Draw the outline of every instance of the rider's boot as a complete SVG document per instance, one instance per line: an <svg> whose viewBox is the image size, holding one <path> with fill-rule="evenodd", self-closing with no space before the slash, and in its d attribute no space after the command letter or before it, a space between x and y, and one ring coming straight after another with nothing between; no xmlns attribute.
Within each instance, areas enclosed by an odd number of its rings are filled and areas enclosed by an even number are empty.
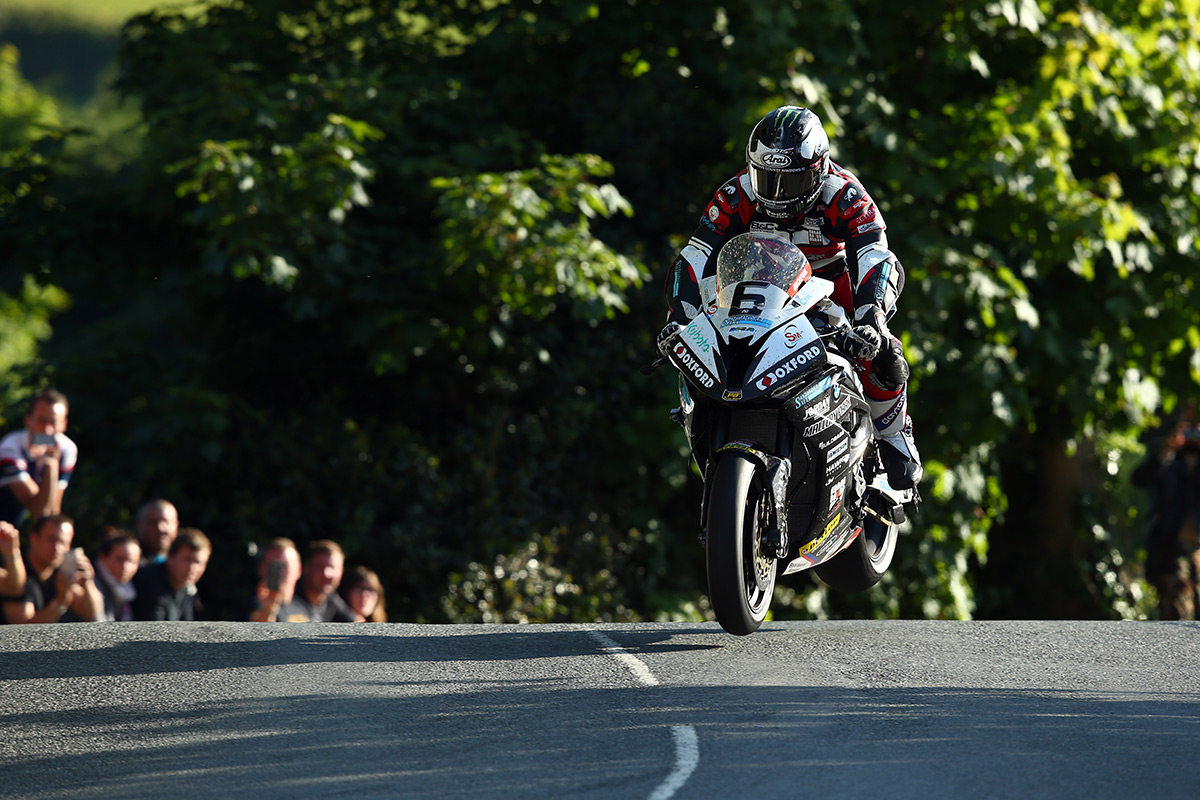
<svg viewBox="0 0 1200 800"><path fill-rule="evenodd" d="M920 456L914 441L912 421L907 412L907 394L906 385L895 392L886 392L868 383L864 388L871 411L877 438L881 441L880 453L891 487L902 490L913 488L922 479L923 471ZM885 398L879 395L892 395Z"/></svg>

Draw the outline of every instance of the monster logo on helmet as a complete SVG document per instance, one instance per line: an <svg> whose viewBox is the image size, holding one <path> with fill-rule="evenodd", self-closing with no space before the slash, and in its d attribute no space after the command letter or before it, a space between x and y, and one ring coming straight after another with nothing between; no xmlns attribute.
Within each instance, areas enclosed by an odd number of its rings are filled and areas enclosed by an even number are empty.
<svg viewBox="0 0 1200 800"><path fill-rule="evenodd" d="M830 164L828 138L817 116L809 109L793 106L784 106L771 112L756 124L750 135L746 150L747 165L751 184L760 206L767 215L779 219L793 219L806 213L819 198Z"/></svg>

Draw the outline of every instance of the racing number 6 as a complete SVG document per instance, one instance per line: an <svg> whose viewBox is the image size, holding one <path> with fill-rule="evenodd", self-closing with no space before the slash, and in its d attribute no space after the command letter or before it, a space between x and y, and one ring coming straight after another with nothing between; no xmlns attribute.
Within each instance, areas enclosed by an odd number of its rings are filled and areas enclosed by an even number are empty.
<svg viewBox="0 0 1200 800"><path fill-rule="evenodd" d="M735 287L730 310L731 315L760 315L765 302L765 295L750 290L770 286L766 283L755 281L742 281Z"/></svg>

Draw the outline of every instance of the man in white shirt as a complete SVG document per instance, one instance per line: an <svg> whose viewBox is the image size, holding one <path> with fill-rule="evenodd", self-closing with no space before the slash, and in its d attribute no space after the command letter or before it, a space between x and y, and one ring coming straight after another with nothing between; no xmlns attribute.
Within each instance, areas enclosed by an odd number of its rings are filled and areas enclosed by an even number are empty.
<svg viewBox="0 0 1200 800"><path fill-rule="evenodd" d="M53 388L35 394L25 419L25 428L8 433L0 442L0 519L19 527L26 517L35 519L62 513L62 498L76 464L78 450L76 444L66 436L68 405L66 396Z"/></svg>

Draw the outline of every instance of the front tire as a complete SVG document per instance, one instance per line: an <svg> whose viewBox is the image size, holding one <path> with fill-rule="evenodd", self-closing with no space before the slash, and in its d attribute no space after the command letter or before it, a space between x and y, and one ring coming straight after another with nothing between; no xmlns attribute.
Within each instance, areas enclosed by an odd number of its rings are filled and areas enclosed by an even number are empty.
<svg viewBox="0 0 1200 800"><path fill-rule="evenodd" d="M774 554L763 552L762 535L768 526L770 496L754 462L734 453L727 453L718 461L713 477L707 517L706 555L709 595L717 620L724 630L734 635L747 635L758 629L768 613L776 579L777 563Z"/></svg>

